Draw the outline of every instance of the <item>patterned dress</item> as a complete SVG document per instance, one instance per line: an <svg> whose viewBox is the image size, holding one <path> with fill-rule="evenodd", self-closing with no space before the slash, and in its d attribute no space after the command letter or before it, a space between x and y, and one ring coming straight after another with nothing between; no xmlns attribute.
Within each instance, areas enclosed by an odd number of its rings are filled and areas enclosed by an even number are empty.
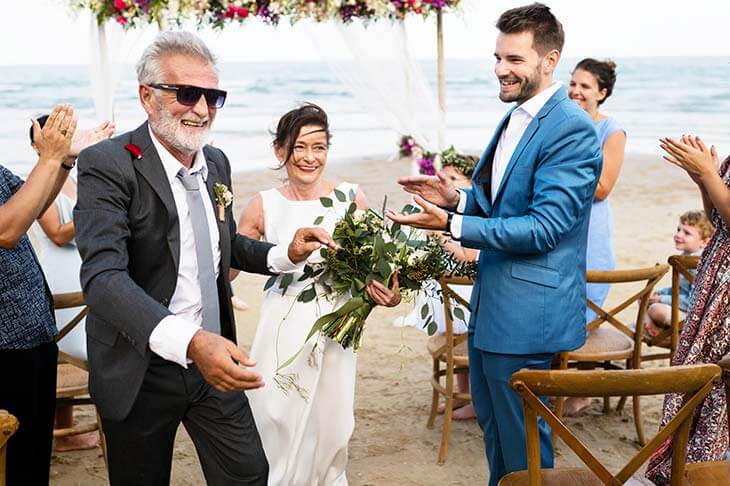
<svg viewBox="0 0 730 486"><path fill-rule="evenodd" d="M703 363L716 363L730 351L730 240L728 229L716 209L712 209L712 221L716 228L714 237L703 253L699 263L696 280L690 298L690 308L672 365L685 365ZM717 383L693 414L686 459L687 463L721 460L728 449L728 435L726 397L723 383ZM671 465L671 437L651 456L646 476L659 485L669 484ZM677 413L683 403L682 395L669 394L665 397L661 425L668 423ZM730 156L722 164L720 173L726 185L730 187Z"/></svg>

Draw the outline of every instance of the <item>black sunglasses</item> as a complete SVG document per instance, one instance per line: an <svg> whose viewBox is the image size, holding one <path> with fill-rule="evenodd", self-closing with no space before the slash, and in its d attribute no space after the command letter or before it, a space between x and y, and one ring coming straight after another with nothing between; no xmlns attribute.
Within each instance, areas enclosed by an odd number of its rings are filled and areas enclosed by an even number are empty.
<svg viewBox="0 0 730 486"><path fill-rule="evenodd" d="M174 84L157 83L148 85L153 88L175 91L177 100L181 104L187 106L195 106L198 102L201 96L204 96L208 106L217 109L223 107L228 92L221 90L197 87L197 86Z"/></svg>

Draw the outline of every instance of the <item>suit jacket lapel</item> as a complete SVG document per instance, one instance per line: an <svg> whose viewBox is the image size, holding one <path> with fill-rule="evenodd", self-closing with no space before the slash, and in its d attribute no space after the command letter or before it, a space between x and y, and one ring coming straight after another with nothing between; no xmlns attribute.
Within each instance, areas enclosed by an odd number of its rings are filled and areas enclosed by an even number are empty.
<svg viewBox="0 0 730 486"><path fill-rule="evenodd" d="M494 156L500 137L508 122L514 108L512 108L500 121L485 151L476 166L472 177L473 187L477 190L483 192L484 198L478 198L483 210L487 213L491 210L492 203L491 188L491 178Z"/></svg>
<svg viewBox="0 0 730 486"><path fill-rule="evenodd" d="M208 194L210 198L215 215L215 219L219 235L219 245L221 253L221 274L225 272L227 276L227 263L230 258L230 233L225 219L228 211L224 212L224 221L221 221L219 217L218 206L215 195L215 184L220 183L225 185L225 181L220 174L215 159L209 155L212 153L204 148L203 153L206 159L206 164L208 168L208 176L206 180L206 186Z"/></svg>
<svg viewBox="0 0 730 486"><path fill-rule="evenodd" d="M557 92L552 95L529 124L527 127L514 151L506 168L498 189L492 199L494 205L501 194L514 166L519 159L522 153L533 138L540 126L541 119L545 117L562 99L566 97L564 88L560 88Z"/></svg>
<svg viewBox="0 0 730 486"><path fill-rule="evenodd" d="M142 152L141 158L133 160L134 167L150 185L161 201L168 217L167 238L168 243L175 265L175 269L179 268L180 246L179 221L176 207L169 181L165 172L160 158L150 137L147 121L131 134L131 143L138 146Z"/></svg>

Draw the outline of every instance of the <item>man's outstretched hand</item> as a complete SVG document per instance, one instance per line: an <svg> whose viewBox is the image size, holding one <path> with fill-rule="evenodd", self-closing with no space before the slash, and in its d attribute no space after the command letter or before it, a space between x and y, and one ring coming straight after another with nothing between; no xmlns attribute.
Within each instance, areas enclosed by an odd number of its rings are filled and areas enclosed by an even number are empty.
<svg viewBox="0 0 730 486"><path fill-rule="evenodd" d="M329 234L324 230L320 228L299 228L296 232L288 248L288 256L291 261L296 264L302 262L308 258L314 251L319 250L323 245L336 250L338 247Z"/></svg>
<svg viewBox="0 0 730 486"><path fill-rule="evenodd" d="M399 178L398 182L406 192L419 196L429 202L438 206L452 210L456 210L460 197L459 193L453 183L443 172L440 171L434 176L421 175Z"/></svg>
<svg viewBox="0 0 730 486"><path fill-rule="evenodd" d="M256 362L244 353L231 341L219 335L201 329L195 333L188 346L187 356L195 363L204 379L217 390L224 392L255 389L264 386L261 375L245 368L255 366Z"/></svg>
<svg viewBox="0 0 730 486"><path fill-rule="evenodd" d="M386 210L385 215L390 219L400 224L417 228L442 231L446 229L447 219L447 212L439 207L430 203L419 196L414 196L414 202L423 209L419 212L410 214L397 214L390 210Z"/></svg>

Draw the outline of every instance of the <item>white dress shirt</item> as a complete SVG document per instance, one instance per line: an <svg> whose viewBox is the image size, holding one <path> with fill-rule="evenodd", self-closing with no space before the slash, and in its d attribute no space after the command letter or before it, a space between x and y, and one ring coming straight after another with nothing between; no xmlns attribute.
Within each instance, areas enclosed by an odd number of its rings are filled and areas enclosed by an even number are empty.
<svg viewBox="0 0 730 486"><path fill-rule="evenodd" d="M498 192L507 167L518 144L528 126L545 104L558 90L561 86L561 82L556 82L547 88L518 106L512 112L506 126L502 131L493 158L491 180L492 203ZM452 219L450 231L454 238L461 238L461 226L463 217L456 213ZM456 212L463 214L466 206L466 193L459 191L460 198Z"/></svg>
<svg viewBox="0 0 730 486"><path fill-rule="evenodd" d="M150 129L150 135L161 161L166 175L170 184L179 220L180 244L180 255L176 286L168 307L173 314L162 319L151 333L148 344L151 350L163 358L174 362L184 367L191 361L187 359L187 348L193 336L202 326L202 296L200 287L193 226L187 201L186 190L177 175L181 169L200 177L199 188L207 217L216 278L218 277L221 257L219 235L215 212L205 184L208 176L208 167L202 149L196 153L192 166L188 171L159 141ZM286 245L277 245L270 250L267 257L268 268L275 273L289 272L299 269L303 264L293 264L288 258Z"/></svg>

